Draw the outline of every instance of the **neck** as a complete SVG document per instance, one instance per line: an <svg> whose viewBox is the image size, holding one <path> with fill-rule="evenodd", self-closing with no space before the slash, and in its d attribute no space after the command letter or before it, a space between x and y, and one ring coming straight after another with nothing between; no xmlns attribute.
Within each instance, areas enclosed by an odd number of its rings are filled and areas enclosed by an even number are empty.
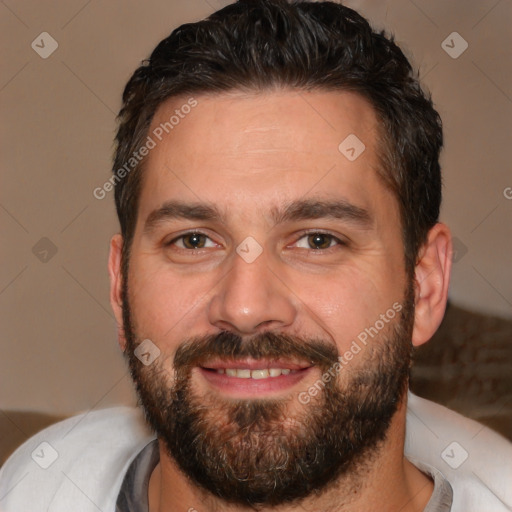
<svg viewBox="0 0 512 512"><path fill-rule="evenodd" d="M244 506L228 503L193 485L187 477L179 470L174 461L168 454L162 441L159 442L160 461L150 477L149 492L149 512L172 512L176 511L201 512L238 512L242 511L275 512L296 512L300 508L306 510L321 510L327 512L367 512L368 510L414 512L423 510L431 496L433 489L433 482L406 459L403 454L405 434L406 396L393 418L385 440L372 455L371 459L360 463L357 470L340 478L322 493L302 500L300 504L294 503L271 507L261 506Z"/></svg>

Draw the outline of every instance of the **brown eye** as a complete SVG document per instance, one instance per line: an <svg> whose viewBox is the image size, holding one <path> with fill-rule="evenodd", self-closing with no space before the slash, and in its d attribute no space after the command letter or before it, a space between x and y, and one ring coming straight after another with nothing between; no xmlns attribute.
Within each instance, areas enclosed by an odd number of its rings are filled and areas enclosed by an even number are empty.
<svg viewBox="0 0 512 512"><path fill-rule="evenodd" d="M344 242L332 234L320 232L311 232L304 235L298 239L294 246L301 249L313 250L318 251L322 250L326 250L336 246L342 246L346 245Z"/></svg>
<svg viewBox="0 0 512 512"><path fill-rule="evenodd" d="M197 249L205 247L206 241L206 236L200 233L192 233L183 236L182 238L184 247L188 249Z"/></svg>
<svg viewBox="0 0 512 512"><path fill-rule="evenodd" d="M215 247L216 245L208 236L202 233L194 232L184 234L168 243L169 246L174 245L181 249L187 249L192 250Z"/></svg>
<svg viewBox="0 0 512 512"><path fill-rule="evenodd" d="M307 236L307 240L309 248L314 249L325 249L329 248L334 240L334 237L330 235L322 233L314 233Z"/></svg>

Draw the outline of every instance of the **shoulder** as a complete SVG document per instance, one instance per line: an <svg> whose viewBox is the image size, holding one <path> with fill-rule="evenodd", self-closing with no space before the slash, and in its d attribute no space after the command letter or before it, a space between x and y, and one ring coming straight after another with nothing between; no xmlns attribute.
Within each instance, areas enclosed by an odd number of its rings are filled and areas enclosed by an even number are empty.
<svg viewBox="0 0 512 512"><path fill-rule="evenodd" d="M53 425L29 439L15 451L0 470L0 510L7 512L39 510L68 511L70 505L76 510L114 510L115 500L125 473L133 457L154 437L146 427L141 412L136 408L118 407L84 413Z"/></svg>
<svg viewBox="0 0 512 512"><path fill-rule="evenodd" d="M454 496L453 511L475 512L484 510L507 511L512 503L512 444L500 435L481 424L465 417L447 408L409 393L408 402L405 454L412 462L417 461L426 463L440 471L451 484Z"/></svg>

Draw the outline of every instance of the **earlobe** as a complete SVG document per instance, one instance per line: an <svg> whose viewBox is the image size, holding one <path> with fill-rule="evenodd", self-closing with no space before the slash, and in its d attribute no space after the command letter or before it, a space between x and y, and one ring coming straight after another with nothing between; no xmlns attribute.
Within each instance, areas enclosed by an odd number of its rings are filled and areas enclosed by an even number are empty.
<svg viewBox="0 0 512 512"><path fill-rule="evenodd" d="M447 302L452 260L452 242L449 228L444 224L438 223L429 231L427 241L420 250L419 257L415 270L415 320L412 338L413 345L418 346L429 340L437 330L444 316Z"/></svg>
<svg viewBox="0 0 512 512"><path fill-rule="evenodd" d="M117 322L118 342L122 350L125 351L126 342L123 325L122 283L123 275L122 277L121 259L123 243L122 235L117 234L112 237L110 244L110 251L109 255L108 268L110 280L110 302Z"/></svg>

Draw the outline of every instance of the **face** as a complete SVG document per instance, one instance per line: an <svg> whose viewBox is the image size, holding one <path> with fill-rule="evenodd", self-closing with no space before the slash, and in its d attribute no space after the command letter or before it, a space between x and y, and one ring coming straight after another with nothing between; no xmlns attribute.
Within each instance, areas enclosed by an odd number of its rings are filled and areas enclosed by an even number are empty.
<svg viewBox="0 0 512 512"><path fill-rule="evenodd" d="M229 502L275 504L296 499L329 485L345 471L355 472L381 443L404 390L407 378L413 315L412 290L406 278L397 202L377 176L377 122L372 108L361 97L347 92L276 92L196 97L197 104L151 151L146 162L137 223L124 288L124 328L130 365L146 415L179 467L199 485ZM156 112L150 135L188 100L167 102ZM144 365L133 353L142 340L160 354L150 365ZM338 146L350 135L351 144Z"/></svg>

